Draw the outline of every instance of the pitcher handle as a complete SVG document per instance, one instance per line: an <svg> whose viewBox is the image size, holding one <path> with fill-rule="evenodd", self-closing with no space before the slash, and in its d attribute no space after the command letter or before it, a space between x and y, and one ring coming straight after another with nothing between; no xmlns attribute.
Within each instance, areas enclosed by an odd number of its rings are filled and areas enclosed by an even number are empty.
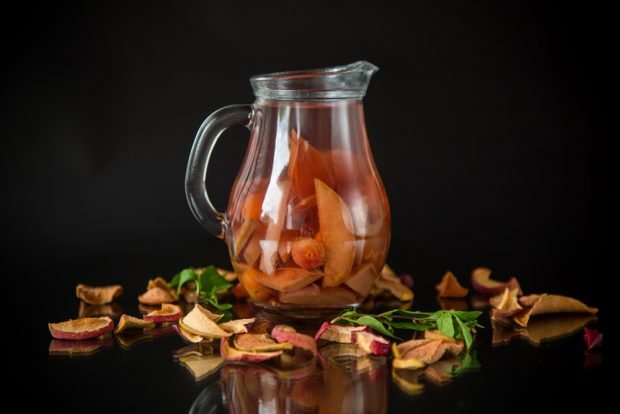
<svg viewBox="0 0 620 414"><path fill-rule="evenodd" d="M230 105L222 108L214 112L205 119L197 133L191 150L185 177L185 187L186 197L191 211L200 224L220 239L225 236L225 214L216 210L208 196L206 184L208 166L214 147L222 133L231 126L242 125L249 127L252 114L252 105Z"/></svg>

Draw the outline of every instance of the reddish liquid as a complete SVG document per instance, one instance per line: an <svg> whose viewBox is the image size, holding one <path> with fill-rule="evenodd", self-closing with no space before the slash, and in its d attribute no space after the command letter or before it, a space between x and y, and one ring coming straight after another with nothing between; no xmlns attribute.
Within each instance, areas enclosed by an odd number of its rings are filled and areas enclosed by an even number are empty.
<svg viewBox="0 0 620 414"><path fill-rule="evenodd" d="M390 219L388 202L368 146L361 101L341 101L326 103L270 102L257 103L252 134L244 163L235 183L227 212L230 221L227 235L232 263L251 299L259 306L285 308L341 308L359 304L368 294L385 261L390 240Z"/></svg>

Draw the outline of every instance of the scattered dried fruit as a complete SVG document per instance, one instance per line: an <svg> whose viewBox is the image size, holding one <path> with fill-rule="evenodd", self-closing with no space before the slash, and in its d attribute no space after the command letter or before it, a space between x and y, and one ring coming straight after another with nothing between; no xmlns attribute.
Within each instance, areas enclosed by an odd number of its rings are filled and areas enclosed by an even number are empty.
<svg viewBox="0 0 620 414"><path fill-rule="evenodd" d="M164 303L168 303L175 302L176 298L173 292L169 289L165 289L161 287L152 287L144 293L138 297L139 302L146 305L160 305Z"/></svg>
<svg viewBox="0 0 620 414"><path fill-rule="evenodd" d="M215 338L227 337L231 335L230 333L225 331L216 324L213 319L214 314L196 303L192 311L178 321L179 327L180 327L189 332L199 336Z"/></svg>
<svg viewBox="0 0 620 414"><path fill-rule="evenodd" d="M190 343L195 344L203 342L205 338L199 335L193 334L194 333L188 331L182 327L183 326L177 324L173 326L175 330L184 341Z"/></svg>
<svg viewBox="0 0 620 414"><path fill-rule="evenodd" d="M353 343L357 345L366 352L373 355L388 355L390 348L390 342L382 337L366 331L356 331L352 333L352 339Z"/></svg>
<svg viewBox="0 0 620 414"><path fill-rule="evenodd" d="M181 308L177 305L171 304L162 304L161 309L153 311L144 316L144 320L155 322L153 323L175 322L183 316L183 312Z"/></svg>
<svg viewBox="0 0 620 414"><path fill-rule="evenodd" d="M114 327L114 322L108 317L100 317L98 318L83 318L56 323L49 323L48 327L52 336L57 339L76 340L95 338L113 331Z"/></svg>
<svg viewBox="0 0 620 414"><path fill-rule="evenodd" d="M554 313L584 313L593 315L597 313L598 309L589 307L582 302L576 299L564 296L551 294L531 294L531 295L519 297L519 301L522 306L527 307L523 311L513 317L513 321L518 325L524 327L528 326L529 318L535 315Z"/></svg>
<svg viewBox="0 0 620 414"><path fill-rule="evenodd" d="M245 334L239 334L234 336L234 345L237 350L242 351L262 352L273 351L290 350L294 347L288 342L279 343L266 334L257 334L247 333Z"/></svg>
<svg viewBox="0 0 620 414"><path fill-rule="evenodd" d="M76 296L84 302L93 305L103 305L111 302L123 293L123 289L121 285L97 286L90 286L83 284L78 284L76 288Z"/></svg>
<svg viewBox="0 0 620 414"><path fill-rule="evenodd" d="M271 352L263 352L241 351L236 349L230 345L230 338L221 338L220 347L220 355L227 361L236 361L259 362L278 357L282 354L282 350Z"/></svg>
<svg viewBox="0 0 620 414"><path fill-rule="evenodd" d="M238 319L219 324L220 328L221 328L228 332L235 334L247 333L248 331L247 326L255 322L256 318L249 318L245 319Z"/></svg>
<svg viewBox="0 0 620 414"><path fill-rule="evenodd" d="M520 312L524 308L519 304L518 295L518 288L512 289L506 288L502 294L497 296L492 297L489 301L494 310L492 316L494 318L503 318L510 317Z"/></svg>
<svg viewBox="0 0 620 414"><path fill-rule="evenodd" d="M521 289L519 283L515 277L510 278L507 282L501 282L491 279L490 278L492 272L490 268L481 267L475 269L472 271L471 280L472 286L478 293L490 296L500 295L506 288L511 289L517 289L518 294L521 294Z"/></svg>
<svg viewBox="0 0 620 414"><path fill-rule="evenodd" d="M378 296L384 292L388 292L403 302L411 301L414 297L412 290L405 286L388 265L384 265L381 272L375 282L370 293L371 296Z"/></svg>
<svg viewBox="0 0 620 414"><path fill-rule="evenodd" d="M325 321L321 326L317 332L315 336L315 340L323 339L326 340L341 343L353 343L353 332L367 331L370 329L366 326L347 326L331 324Z"/></svg>
<svg viewBox="0 0 620 414"><path fill-rule="evenodd" d="M444 298L460 298L465 297L468 293L468 289L464 288L458 281L452 272L447 271L444 275L440 283L436 287L439 297Z"/></svg>
<svg viewBox="0 0 620 414"><path fill-rule="evenodd" d="M313 337L296 332L296 331L293 327L285 325L276 325L271 332L271 337L279 343L291 343L293 346L307 350L311 352L315 355L318 353L315 339Z"/></svg>
<svg viewBox="0 0 620 414"><path fill-rule="evenodd" d="M127 330L136 329L145 329L154 328L155 324L154 322L134 317L126 314L122 314L120 318L117 326L114 332L116 334L120 333Z"/></svg>

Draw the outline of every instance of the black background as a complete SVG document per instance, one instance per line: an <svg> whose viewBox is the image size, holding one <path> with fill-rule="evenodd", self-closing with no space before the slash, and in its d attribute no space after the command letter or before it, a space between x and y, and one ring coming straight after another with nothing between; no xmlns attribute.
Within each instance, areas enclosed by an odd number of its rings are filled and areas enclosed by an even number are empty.
<svg viewBox="0 0 620 414"><path fill-rule="evenodd" d="M118 281L140 285L156 273L169 276L182 267L211 263L228 266L226 245L206 232L193 218L185 201L183 181L188 154L197 128L207 115L223 105L253 102L248 77L257 73L328 66L365 59L380 67L365 97L366 120L373 152L391 203L394 232L389 260L398 272L412 272L419 286L418 294L432 294L430 287L449 268L465 281L474 266L492 266L500 279L517 274L527 292L569 293L597 306L603 306L602 274L611 262L602 241L608 232L609 108L606 103L611 79L611 14L609 10L540 2L403 2L402 6L380 2L366 6L361 2L202 2L91 2L60 7L56 4L13 11L4 17L15 25L3 29L5 63L2 81L2 169L4 254L8 255L7 279L16 285L33 284L31 298L44 297L47 321L67 319L55 304L71 300L75 282L101 283ZM227 132L218 146L210 174L218 176L209 191L217 206L223 210L247 142L247 131L238 127Z"/></svg>

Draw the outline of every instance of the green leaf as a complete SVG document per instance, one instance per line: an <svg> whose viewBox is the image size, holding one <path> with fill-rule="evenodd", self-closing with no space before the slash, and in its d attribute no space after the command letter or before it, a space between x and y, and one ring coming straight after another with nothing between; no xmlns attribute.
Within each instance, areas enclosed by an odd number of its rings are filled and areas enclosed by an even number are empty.
<svg viewBox="0 0 620 414"><path fill-rule="evenodd" d="M180 277L181 273L180 272L173 276L173 278L168 283L170 287L176 287L179 285Z"/></svg>
<svg viewBox="0 0 620 414"><path fill-rule="evenodd" d="M413 319L426 319L430 317L432 313L424 312L411 311L400 309L396 309L382 313L378 316L386 316L395 315L407 317Z"/></svg>
<svg viewBox="0 0 620 414"><path fill-rule="evenodd" d="M374 317L369 315L364 315L354 320L347 318L344 320L348 320L356 324L361 325L368 326L377 332L381 334L394 339L401 340L401 339L397 337L391 332L378 320Z"/></svg>
<svg viewBox="0 0 620 414"><path fill-rule="evenodd" d="M439 315L437 319L437 326L441 333L451 338L453 338L455 334L455 330L453 322L452 315L446 312Z"/></svg>
<svg viewBox="0 0 620 414"><path fill-rule="evenodd" d="M409 322L391 322L390 324L393 328L398 329L412 330L421 331L425 331L431 328L429 325L419 324L421 323Z"/></svg>
<svg viewBox="0 0 620 414"><path fill-rule="evenodd" d="M177 289L177 294L180 294L180 291L183 285L188 282L197 280L197 276L193 269L189 268L181 271L179 275L179 279Z"/></svg>
<svg viewBox="0 0 620 414"><path fill-rule="evenodd" d="M477 311L456 311L455 310L454 315L462 321L465 322L475 321L482 313L483 312Z"/></svg>
<svg viewBox="0 0 620 414"><path fill-rule="evenodd" d="M472 346L473 340L470 329L467 325L458 318L455 318L460 328L462 338L464 341L467 349L468 349Z"/></svg>
<svg viewBox="0 0 620 414"><path fill-rule="evenodd" d="M207 292L211 295L224 291L228 290L232 285L224 277L219 274L214 266L208 266L198 277L198 284L201 291Z"/></svg>

